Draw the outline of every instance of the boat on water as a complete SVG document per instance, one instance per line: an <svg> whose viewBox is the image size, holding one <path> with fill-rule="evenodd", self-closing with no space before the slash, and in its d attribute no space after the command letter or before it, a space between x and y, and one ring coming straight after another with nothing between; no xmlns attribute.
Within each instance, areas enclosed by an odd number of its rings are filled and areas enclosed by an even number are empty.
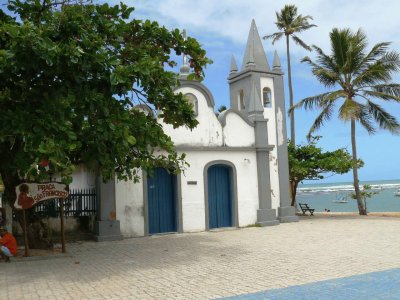
<svg viewBox="0 0 400 300"><path fill-rule="evenodd" d="M336 195L336 199L331 202L336 203L348 203L348 195L341 195L343 196Z"/></svg>
<svg viewBox="0 0 400 300"><path fill-rule="evenodd" d="M398 189L394 194L395 196L399 196L400 198L400 189Z"/></svg>

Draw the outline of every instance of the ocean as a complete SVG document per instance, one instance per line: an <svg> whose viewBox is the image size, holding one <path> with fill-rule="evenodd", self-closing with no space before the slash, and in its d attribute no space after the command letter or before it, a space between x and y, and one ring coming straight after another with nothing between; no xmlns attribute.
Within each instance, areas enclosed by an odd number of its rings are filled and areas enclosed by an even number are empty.
<svg viewBox="0 0 400 300"><path fill-rule="evenodd" d="M347 182L345 183L308 184L299 185L296 199L297 203L306 203L317 212L322 212L326 209L332 212L357 212L358 210L356 200L352 199L349 195L354 189L351 182ZM373 191L378 193L367 200L367 212L400 212L400 196L395 195L396 191L400 189L400 180L384 180L382 181L370 181L360 182L360 186L367 184L371 186Z"/></svg>

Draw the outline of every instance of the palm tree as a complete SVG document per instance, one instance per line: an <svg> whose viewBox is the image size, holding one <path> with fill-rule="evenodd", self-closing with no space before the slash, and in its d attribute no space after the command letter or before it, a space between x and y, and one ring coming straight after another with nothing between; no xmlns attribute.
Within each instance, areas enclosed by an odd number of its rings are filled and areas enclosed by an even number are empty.
<svg viewBox="0 0 400 300"><path fill-rule="evenodd" d="M270 35L262 37L265 39L272 39L272 45L277 41L284 36L286 37L287 62L288 70L288 79L290 102L290 107L294 106L293 105L293 92L291 74L290 49L290 41L289 37L291 36L295 43L307 50L310 51L311 49L304 41L299 38L296 34L304 31L312 27L317 26L313 24L309 24L309 20L314 19L310 16L297 15L297 7L294 5L285 5L283 9L279 12L276 12L277 21L275 23L279 31ZM296 145L295 140L295 117L293 112L290 117L290 142L294 145Z"/></svg>
<svg viewBox="0 0 400 300"><path fill-rule="evenodd" d="M385 42L374 45L371 50L367 53L367 39L364 33L359 29L355 34L349 29L335 29L330 32L331 51L330 55L325 54L318 46L312 46L317 54L316 63L308 57L303 58L302 62L308 63L312 68L312 72L323 85L328 88L336 88L336 90L303 99L289 110L300 107L307 109L317 108L322 110L311 127L309 135L320 128L324 122L330 119L334 112L334 106L339 103L338 115L339 119L345 122L350 122L353 165L353 175L355 195L360 215L367 215L366 206L360 191L357 164L356 133L356 124L360 124L370 134L376 133L376 127L387 130L395 134L400 132L400 126L395 117L387 112L378 104L371 100L391 101L400 102L400 84L391 83L393 73L399 71L400 67L399 54L388 49L390 43Z"/></svg>

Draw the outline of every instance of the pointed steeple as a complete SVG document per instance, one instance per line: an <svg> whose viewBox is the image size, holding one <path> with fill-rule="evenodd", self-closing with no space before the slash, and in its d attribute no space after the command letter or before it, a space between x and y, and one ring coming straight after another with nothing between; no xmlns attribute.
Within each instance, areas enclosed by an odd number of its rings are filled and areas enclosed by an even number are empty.
<svg viewBox="0 0 400 300"><path fill-rule="evenodd" d="M262 104L260 95L258 90L255 84L253 84L251 90L250 97L248 105L248 114L250 118L254 120L255 119L259 116L263 118L263 114L264 110Z"/></svg>
<svg viewBox="0 0 400 300"><path fill-rule="evenodd" d="M234 55L232 55L231 60L230 70L230 74L232 74L237 73L238 69L236 61Z"/></svg>
<svg viewBox="0 0 400 300"><path fill-rule="evenodd" d="M251 26L248 37L245 53L242 64L242 70L248 67L253 66L257 69L265 71L270 71L269 65L262 44L256 25L253 18Z"/></svg>
<svg viewBox="0 0 400 300"><path fill-rule="evenodd" d="M190 71L190 68L187 62L187 55L185 54L183 54L183 63L180 69L180 74L181 76L185 76L189 75ZM186 33L186 30L184 29L182 33L182 34L185 41L187 37Z"/></svg>
<svg viewBox="0 0 400 300"><path fill-rule="evenodd" d="M250 68L255 67L254 51L249 51L249 55L245 66L243 67L246 68Z"/></svg>
<svg viewBox="0 0 400 300"><path fill-rule="evenodd" d="M281 66L280 59L276 50L275 50L274 54L273 67L273 71L277 71L282 72Z"/></svg>

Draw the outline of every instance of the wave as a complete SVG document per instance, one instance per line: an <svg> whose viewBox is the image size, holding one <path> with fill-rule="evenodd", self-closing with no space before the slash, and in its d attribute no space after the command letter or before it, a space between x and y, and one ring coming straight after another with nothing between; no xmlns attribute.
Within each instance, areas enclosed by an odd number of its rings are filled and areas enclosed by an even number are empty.
<svg viewBox="0 0 400 300"><path fill-rule="evenodd" d="M353 185L349 184L342 184L344 185L340 185L332 186L333 185L327 186L303 187L299 188L298 187L298 192L301 193L328 193L337 192L344 191L342 192L349 191L353 191L354 189ZM383 184L368 184L370 185L372 190L394 189L399 189L400 187L400 183L387 183ZM360 186L361 186L362 189L362 183Z"/></svg>

